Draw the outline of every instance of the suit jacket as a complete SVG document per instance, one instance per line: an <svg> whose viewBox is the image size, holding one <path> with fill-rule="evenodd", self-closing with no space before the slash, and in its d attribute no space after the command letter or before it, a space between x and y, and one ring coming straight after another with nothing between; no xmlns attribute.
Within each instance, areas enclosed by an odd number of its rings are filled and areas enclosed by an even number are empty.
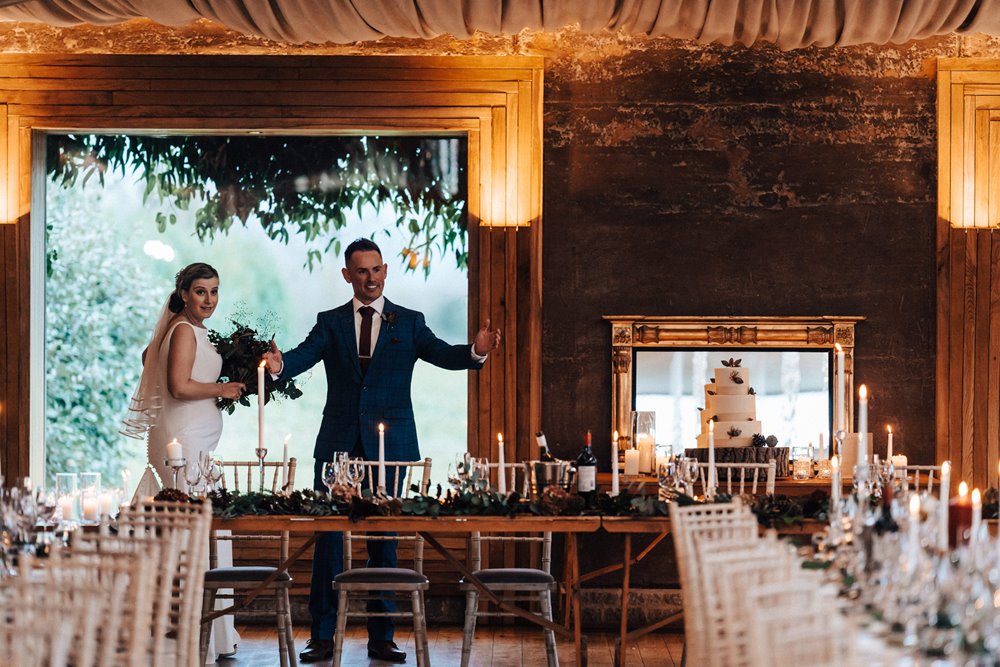
<svg viewBox="0 0 1000 667"><path fill-rule="evenodd" d="M385 455L387 460L416 460L420 458L410 392L413 371L417 358L449 370L478 369L483 365L472 360L469 345L451 345L436 337L426 324L422 313L396 305L385 299L379 335L366 373L362 374L358 353L352 302L332 310L319 313L316 324L302 343L283 355L282 378L294 377L323 360L329 391L314 451L316 460L332 460L335 451L352 451L359 437L367 458L373 460L378 457L378 423L385 423Z"/></svg>

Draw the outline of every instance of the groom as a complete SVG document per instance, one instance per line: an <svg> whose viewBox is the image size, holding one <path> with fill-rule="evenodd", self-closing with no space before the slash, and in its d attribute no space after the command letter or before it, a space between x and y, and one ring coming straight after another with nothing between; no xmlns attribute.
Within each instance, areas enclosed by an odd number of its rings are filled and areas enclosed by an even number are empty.
<svg viewBox="0 0 1000 667"><path fill-rule="evenodd" d="M335 452L345 452L371 460L378 459L378 423L385 423L385 459L410 462L420 459L410 393L413 370L418 358L448 370L480 369L489 353L500 345L500 331L489 329L489 320L476 334L472 345L451 345L436 337L427 326L423 314L391 303L382 295L387 269L378 246L368 239L358 239L347 246L342 274L355 293L351 302L318 315L317 322L303 343L283 355L272 340L272 350L265 355L270 372L282 378L294 377L323 360L328 384L328 395L315 447L314 489L325 490L321 477L324 463L333 460ZM343 567L343 546L341 533L323 533L316 542L309 607L312 618L311 637L299 659L304 663L331 658L337 604L331 583ZM370 617L368 621L368 656L394 662L404 662L406 656L393 641L393 624L389 617ZM395 542L368 541L369 567L394 567L396 563ZM380 610L369 607L369 611L395 610L394 602L384 601Z"/></svg>

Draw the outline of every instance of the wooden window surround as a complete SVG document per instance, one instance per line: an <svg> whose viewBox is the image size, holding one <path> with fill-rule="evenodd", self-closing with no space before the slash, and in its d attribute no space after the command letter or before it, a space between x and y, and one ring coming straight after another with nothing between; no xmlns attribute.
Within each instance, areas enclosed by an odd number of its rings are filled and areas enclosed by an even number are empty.
<svg viewBox="0 0 1000 667"><path fill-rule="evenodd" d="M40 139L46 131L329 134L344 133L463 133L469 138L470 332L489 319L502 330L504 343L469 383L469 449L477 455L487 455L497 432L506 434L507 460L528 458L540 417L542 106L543 60L537 57L341 57L0 55L0 224L0 314L0 338L6 372L0 378L0 469L8 476L42 472L41 447L34 452L28 442L41 442L41 350L30 342L40 338L40 251L31 239L44 219L44 199L31 184L44 173Z"/></svg>

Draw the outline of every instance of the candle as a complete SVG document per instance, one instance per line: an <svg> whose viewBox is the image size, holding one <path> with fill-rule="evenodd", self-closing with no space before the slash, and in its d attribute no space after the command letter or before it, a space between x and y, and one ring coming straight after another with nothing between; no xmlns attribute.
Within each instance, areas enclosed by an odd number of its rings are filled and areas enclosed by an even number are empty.
<svg viewBox="0 0 1000 667"><path fill-rule="evenodd" d="M504 441L502 433L498 433L497 437L498 443L498 490L501 495L506 495L507 491L506 480Z"/></svg>
<svg viewBox="0 0 1000 667"><path fill-rule="evenodd" d="M817 456L818 460L828 459L829 457L825 449L824 440L824 436L821 431L818 436L818 441Z"/></svg>
<svg viewBox="0 0 1000 667"><path fill-rule="evenodd" d="M282 473L281 482L281 491L284 492L288 483L288 465L289 461L288 450L289 441L291 437L290 433L285 436L283 443Z"/></svg>
<svg viewBox="0 0 1000 667"><path fill-rule="evenodd" d="M839 512L839 507L842 487L840 461L838 456L834 455L831 459L831 512Z"/></svg>
<svg viewBox="0 0 1000 667"><path fill-rule="evenodd" d="M915 570L918 562L920 538L919 535L920 510L920 501L919 494L914 493L910 496L909 507L909 525L908 529L909 551L910 567L911 573Z"/></svg>
<svg viewBox="0 0 1000 667"><path fill-rule="evenodd" d="M179 460L183 458L183 449L181 444L174 437L166 446L166 456L168 460L175 461Z"/></svg>
<svg viewBox="0 0 1000 667"><path fill-rule="evenodd" d="M111 515L114 502L114 495L109 491L105 491L100 494L99 499L100 513L107 516Z"/></svg>
<svg viewBox="0 0 1000 667"><path fill-rule="evenodd" d="M625 454L624 467L624 476L637 476L639 473L639 451L635 449L626 449L624 453Z"/></svg>
<svg viewBox="0 0 1000 667"><path fill-rule="evenodd" d="M258 449L265 450L264 430L264 407L266 391L265 386L265 371L266 361L262 359L257 370L258 394Z"/></svg>
<svg viewBox="0 0 1000 667"><path fill-rule="evenodd" d="M845 353L841 345L838 342L835 346L837 353L836 386L835 390L836 396L836 401L837 421L836 430L846 431L847 427L846 392Z"/></svg>
<svg viewBox="0 0 1000 667"><path fill-rule="evenodd" d="M893 433L891 425L887 425L888 439L886 459L892 462L893 456Z"/></svg>
<svg viewBox="0 0 1000 667"><path fill-rule="evenodd" d="M978 539L978 534L980 529L982 516L982 500L980 490L976 488L972 491L971 498L971 504L972 508L970 534L970 549L976 546Z"/></svg>
<svg viewBox="0 0 1000 667"><path fill-rule="evenodd" d="M380 492L385 493L386 478L385 459L385 427L383 423L379 423L378 427L379 431L378 464L378 488Z"/></svg>
<svg viewBox="0 0 1000 667"><path fill-rule="evenodd" d="M88 494L83 497L82 508L82 512L83 520L88 521L98 521L100 516L100 506L99 499L92 494Z"/></svg>
<svg viewBox="0 0 1000 667"><path fill-rule="evenodd" d="M618 461L619 439L619 432L614 429L612 440L611 471L612 469L612 488L611 495L616 497L619 493L619 470Z"/></svg>
<svg viewBox="0 0 1000 667"><path fill-rule="evenodd" d="M858 448L857 465L861 466L865 466L869 465L867 435L868 435L868 394L866 385L862 384L859 389L858 416Z"/></svg>
<svg viewBox="0 0 1000 667"><path fill-rule="evenodd" d="M958 496L949 503L947 512L949 524L948 544L952 549L965 541L964 532L972 526L972 505L968 493L968 485L963 480L958 487Z"/></svg>
<svg viewBox="0 0 1000 667"><path fill-rule="evenodd" d="M894 477L898 479L905 479L906 475L906 468L908 465L908 458L904 455L898 454L891 457L890 461L893 467Z"/></svg>
<svg viewBox="0 0 1000 667"><path fill-rule="evenodd" d="M130 471L123 468L121 472L123 483L122 503L128 503L130 500L129 490L130 476Z"/></svg>
<svg viewBox="0 0 1000 667"><path fill-rule="evenodd" d="M68 495L59 498L58 503L63 521L67 522L75 520L75 499L73 495Z"/></svg>
<svg viewBox="0 0 1000 667"><path fill-rule="evenodd" d="M941 467L941 477L939 501L940 508L939 525L938 546L942 551L947 549L949 538L948 523L949 513L948 508L949 506L948 501L950 481L951 466L950 461L944 461Z"/></svg>
<svg viewBox="0 0 1000 667"><path fill-rule="evenodd" d="M709 434L708 441L709 445L708 460L708 472L706 488L706 499L710 500L714 499L716 484L715 455L714 420L709 422Z"/></svg>

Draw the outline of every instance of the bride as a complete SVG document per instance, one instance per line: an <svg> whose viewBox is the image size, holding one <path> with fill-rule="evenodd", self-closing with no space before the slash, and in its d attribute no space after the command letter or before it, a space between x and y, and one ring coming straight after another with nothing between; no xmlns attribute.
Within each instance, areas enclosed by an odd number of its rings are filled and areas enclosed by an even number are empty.
<svg viewBox="0 0 1000 667"><path fill-rule="evenodd" d="M122 428L122 434L141 439L148 434L148 461L156 470L161 480L171 480L170 470L166 465L166 444L175 437L182 445L184 459L197 462L203 452L213 452L218 445L222 429L222 418L216 402L218 398L239 399L246 386L239 382L218 383L223 360L209 340L204 321L213 315L218 303L219 275L214 268L204 263L194 263L177 272L174 291L170 295L143 356L142 375ZM214 650L223 656L234 653L239 637L233 626L233 615L217 618L213 626ZM231 542L224 540L219 542L219 566L231 565ZM215 654L210 644L208 656L212 661Z"/></svg>

